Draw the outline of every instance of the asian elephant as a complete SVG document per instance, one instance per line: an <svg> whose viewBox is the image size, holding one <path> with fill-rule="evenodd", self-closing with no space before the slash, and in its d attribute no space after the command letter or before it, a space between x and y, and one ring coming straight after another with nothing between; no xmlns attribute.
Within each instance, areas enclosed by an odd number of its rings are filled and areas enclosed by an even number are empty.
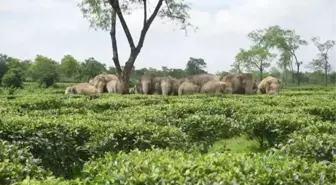
<svg viewBox="0 0 336 185"><path fill-rule="evenodd" d="M280 91L282 87L282 81L280 79L270 76L269 76L265 78L258 84L258 94L278 94Z"/></svg>
<svg viewBox="0 0 336 185"><path fill-rule="evenodd" d="M72 87L67 87L65 91L65 94L71 94L69 93L75 94L92 95L99 95L100 93L98 89L94 86L89 83L85 82L84 82L71 86Z"/></svg>
<svg viewBox="0 0 336 185"><path fill-rule="evenodd" d="M211 74L199 74L191 76L188 77L188 81L189 81L201 87L207 82L210 81L214 80L219 81L220 81L220 76L215 75Z"/></svg>
<svg viewBox="0 0 336 185"><path fill-rule="evenodd" d="M115 93L122 94L124 89L124 87L122 83L121 84L120 80L112 80L106 84L106 86L108 93Z"/></svg>
<svg viewBox="0 0 336 185"><path fill-rule="evenodd" d="M97 88L100 93L107 92L108 92L107 89L106 85L112 80L119 80L119 79L116 75L110 74L101 74L94 77L94 78L89 80L89 83L93 85Z"/></svg>
<svg viewBox="0 0 336 185"><path fill-rule="evenodd" d="M184 82L179 86L178 93L179 96L189 94L195 94L200 92L200 86L194 84L190 82L184 81L186 82Z"/></svg>
<svg viewBox="0 0 336 185"><path fill-rule="evenodd" d="M155 77L154 76L149 74L146 74L140 77L138 85L140 85L140 87L136 88L143 94L147 94L145 95L153 94L154 92L154 86L155 88L154 79Z"/></svg>
<svg viewBox="0 0 336 185"><path fill-rule="evenodd" d="M251 73L234 73L225 76L220 80L231 84L233 94L253 94L253 86L255 86L255 83L253 77Z"/></svg>
<svg viewBox="0 0 336 185"><path fill-rule="evenodd" d="M200 92L203 93L219 93L228 94L232 94L232 88L230 83L221 81L213 80L211 81L209 81L203 85Z"/></svg>

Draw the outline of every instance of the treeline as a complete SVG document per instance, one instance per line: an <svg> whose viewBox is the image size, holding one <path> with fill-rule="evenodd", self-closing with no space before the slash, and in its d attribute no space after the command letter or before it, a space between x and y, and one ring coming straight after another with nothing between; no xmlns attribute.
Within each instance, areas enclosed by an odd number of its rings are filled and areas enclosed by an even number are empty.
<svg viewBox="0 0 336 185"><path fill-rule="evenodd" d="M58 82L71 82L75 83L80 82L87 81L91 78L99 74L106 73L115 74L117 73L116 68L111 66L107 67L104 63L98 61L92 57L87 58L83 62L79 61L70 55L65 55L59 62L45 56L37 55L34 60L21 60L17 58L11 57L4 54L0 54L0 78L1 86L6 87L22 87L23 82L37 82L43 87L49 87ZM176 78L181 78L191 75L209 73L206 71L207 65L204 59L190 57L184 69L174 68L169 68L163 65L161 69L149 68L143 68L139 69L133 68L133 72L131 78L131 83L134 84L135 80L145 74L152 74L156 76L167 76L169 75ZM324 74L322 71L317 70L313 72L300 73L301 79L301 83L308 84L323 84L325 79ZM272 67L269 71L264 71L262 75L265 77L269 75L279 78L284 78L285 73L276 67ZM285 81L286 84L295 83L296 77L295 75L287 75ZM328 83L335 83L336 75L335 71L328 74ZM220 75L225 75L231 72L239 72L235 66L230 70L216 73ZM257 80L260 75L260 71L250 71Z"/></svg>
<svg viewBox="0 0 336 185"><path fill-rule="evenodd" d="M45 56L37 55L34 60L21 60L17 58L11 57L4 54L0 54L0 79L1 85L5 87L7 86L22 87L22 82L37 82L44 87L49 87L58 82L78 82L89 81L89 79L99 74L105 73L116 74L117 72L115 67L108 67L103 63L92 57L87 58L83 61L79 61L70 55L65 55L59 62ZM180 78L195 74L207 73L205 69L206 68L206 64L204 60L200 58L191 58L187 63L185 69L169 68L162 65L162 69L147 68L137 69L133 68L131 80L133 82L141 76L145 74L152 74L160 76L167 76L169 75L178 78Z"/></svg>
<svg viewBox="0 0 336 185"><path fill-rule="evenodd" d="M237 55L235 57L235 61L232 66L234 71L238 72L247 71L258 71L259 75L257 79L262 80L266 71L272 64L278 66L270 70L273 76L281 77L286 84L291 83L297 83L298 86L301 83L321 83L322 78L326 86L329 83L335 83L335 72L331 72L331 65L329 59L328 54L332 49L335 44L335 40L329 40L322 42L319 37L313 37L310 39L310 43L295 32L295 30L284 29L277 25L266 28L254 30L247 35L252 42L251 46L246 49L241 48ZM303 62L297 54L299 48L309 44L313 44L316 48L316 57L310 61L307 61L305 66L303 66ZM302 66L313 72L309 73L302 73Z"/></svg>

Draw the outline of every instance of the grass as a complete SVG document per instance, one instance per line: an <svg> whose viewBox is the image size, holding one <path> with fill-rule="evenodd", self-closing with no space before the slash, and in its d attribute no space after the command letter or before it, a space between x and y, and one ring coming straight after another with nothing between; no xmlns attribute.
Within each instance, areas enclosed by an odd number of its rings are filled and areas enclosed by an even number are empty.
<svg viewBox="0 0 336 185"><path fill-rule="evenodd" d="M233 153L252 153L250 152L257 153L261 153L267 150L265 149L260 148L258 142L255 140L251 140L249 139L245 136L239 136L241 137L236 137L228 139L221 140L216 142L210 150L210 152L216 152L229 151Z"/></svg>

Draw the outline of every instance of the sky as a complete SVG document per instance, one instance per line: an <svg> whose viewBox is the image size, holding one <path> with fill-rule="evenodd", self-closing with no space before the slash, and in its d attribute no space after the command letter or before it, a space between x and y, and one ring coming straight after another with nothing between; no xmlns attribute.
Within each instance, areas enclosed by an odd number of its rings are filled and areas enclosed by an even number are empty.
<svg viewBox="0 0 336 185"><path fill-rule="evenodd" d="M298 59L305 65L317 56L318 50L310 40L314 36L319 36L324 41L336 38L336 16L336 0L212 0L188 0L191 4L190 17L191 23L199 28L196 32L189 30L187 37L184 31L180 30L171 22L155 19L147 34L143 48L135 63L136 68L150 67L160 69L162 65L171 68L185 68L189 57L203 58L207 64L207 70L211 73L230 70L230 65L234 62L235 56L240 48L247 48L252 44L246 35L253 30L266 28L274 25L278 25L285 29L295 30L303 39L309 41L309 45L301 47L297 52ZM64 55L70 54L80 61L84 61L86 58L93 57L109 66L114 66L112 59L112 47L109 32L91 29L88 20L84 19L80 10L77 6L77 0L0 0L0 53L22 59L34 59L37 54L49 57L57 61L61 60ZM143 13L139 10L125 16L134 40L137 43L142 25ZM117 36L120 62L122 66L129 56L130 51L128 43L121 27L117 25ZM335 47L329 54L331 66L336 69L336 50Z"/></svg>

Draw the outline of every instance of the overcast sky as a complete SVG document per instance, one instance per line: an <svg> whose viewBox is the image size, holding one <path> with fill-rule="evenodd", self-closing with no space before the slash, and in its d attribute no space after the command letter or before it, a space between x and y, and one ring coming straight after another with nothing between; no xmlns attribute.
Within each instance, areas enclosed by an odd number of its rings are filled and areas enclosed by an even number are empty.
<svg viewBox="0 0 336 185"><path fill-rule="evenodd" d="M220 71L228 71L239 48L247 48L250 44L247 34L254 29L265 28L276 24L286 29L293 29L305 39L310 41L311 36L320 36L322 41L335 38L335 0L206 0L189 0L192 4L192 9L190 13L192 23L200 28L196 33L190 32L186 38L183 32L173 25L168 23L164 24L159 19L155 20L148 33L142 50L135 64L136 68L147 67L160 68L164 66L171 68L184 68L189 57L204 58L208 65L207 70L212 73ZM77 0L0 0L0 52L21 59L34 59L37 54L45 55L58 61L66 54L70 54L81 61L89 57L93 57L109 66L113 66L111 43L108 32L98 31L89 28L89 22L83 18L82 14L77 6ZM130 16L126 16L133 37L137 43L143 17L141 12L135 12ZM123 32L119 27L117 35L120 59L123 65L129 54L129 46ZM310 42L309 46L304 46L298 51L297 55L305 64L317 55L317 48ZM335 47L330 53L330 60L335 70Z"/></svg>

